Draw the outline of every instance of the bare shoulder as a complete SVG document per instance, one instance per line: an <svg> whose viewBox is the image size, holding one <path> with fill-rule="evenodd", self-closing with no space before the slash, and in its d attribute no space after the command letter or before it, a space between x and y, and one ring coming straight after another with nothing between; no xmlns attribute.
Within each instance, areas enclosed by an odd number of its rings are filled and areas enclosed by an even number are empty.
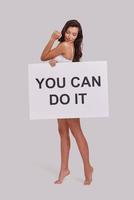
<svg viewBox="0 0 134 200"><path fill-rule="evenodd" d="M63 41L65 42L62 42L65 47L71 47L71 44L69 42Z"/></svg>
<svg viewBox="0 0 134 200"><path fill-rule="evenodd" d="M61 54L65 55L68 51L70 49L68 43L66 42L61 42L60 44L59 42L57 49Z"/></svg>
<svg viewBox="0 0 134 200"><path fill-rule="evenodd" d="M59 48L64 56L70 59L70 55L72 52L72 48L70 44L68 42L64 41L65 42L61 42L58 46L59 46ZM72 57L72 56L71 55L71 57Z"/></svg>
<svg viewBox="0 0 134 200"><path fill-rule="evenodd" d="M59 46L66 49L67 48L71 47L71 46L68 42L64 41L65 42L61 42L58 46Z"/></svg>

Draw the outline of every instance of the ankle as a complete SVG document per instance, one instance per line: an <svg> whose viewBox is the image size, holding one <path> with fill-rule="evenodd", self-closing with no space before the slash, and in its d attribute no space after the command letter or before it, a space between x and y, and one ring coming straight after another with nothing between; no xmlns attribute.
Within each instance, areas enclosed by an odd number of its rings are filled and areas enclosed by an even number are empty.
<svg viewBox="0 0 134 200"><path fill-rule="evenodd" d="M69 168L67 167L63 167L59 170L62 171L69 171Z"/></svg>

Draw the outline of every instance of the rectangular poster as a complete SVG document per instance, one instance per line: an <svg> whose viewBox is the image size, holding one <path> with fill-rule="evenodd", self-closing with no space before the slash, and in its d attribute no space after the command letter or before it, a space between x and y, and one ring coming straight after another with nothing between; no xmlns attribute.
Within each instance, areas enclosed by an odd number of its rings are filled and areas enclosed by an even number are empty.
<svg viewBox="0 0 134 200"><path fill-rule="evenodd" d="M31 120L36 119L44 119L67 118L78 118L101 117L108 117L109 113L108 96L108 91L107 68L107 61L91 61L89 62L76 62L58 63L53 67L47 62L36 64L29 64L29 111Z"/></svg>

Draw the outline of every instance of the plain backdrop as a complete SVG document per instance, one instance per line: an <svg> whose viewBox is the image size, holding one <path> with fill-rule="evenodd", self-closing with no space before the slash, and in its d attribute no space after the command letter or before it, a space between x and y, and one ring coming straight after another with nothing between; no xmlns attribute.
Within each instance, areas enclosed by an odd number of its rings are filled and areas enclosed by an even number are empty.
<svg viewBox="0 0 134 200"><path fill-rule="evenodd" d="M134 149L133 108L133 79L134 35L133 22L134 14L133 9L134 5L132 0L113 0L65 1L59 0L55 1L49 0L27 1L25 0L21 1L14 0L10 1L0 1L0 8L0 84L1 88L0 93L0 112L1 116L0 131L0 199L5 200L13 199L17 200L70 199L89 199L96 200L100 199L107 200L120 199L125 200L134 198L133 189L134 179L134 175L133 171L134 167L133 153ZM110 118L81 119L81 126L89 144L91 162L94 167L93 181L90 186L83 186L83 181L84 177L82 161L74 138L71 136L70 168L71 172L70 176L66 178L62 185L54 185L53 181L57 178L60 164L60 142L58 133L56 120L38 120L30 121L29 116L28 93L28 63L40 63L40 55L44 47L54 30L61 30L66 21L71 19L75 19L79 20L82 26L84 35L83 52L83 61L108 60L108 75Z"/></svg>

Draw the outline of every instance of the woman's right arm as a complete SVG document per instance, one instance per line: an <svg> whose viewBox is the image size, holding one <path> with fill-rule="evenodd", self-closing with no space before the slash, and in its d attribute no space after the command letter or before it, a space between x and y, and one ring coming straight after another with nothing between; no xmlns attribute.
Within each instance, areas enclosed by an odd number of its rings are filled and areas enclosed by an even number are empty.
<svg viewBox="0 0 134 200"><path fill-rule="evenodd" d="M53 45L55 41L55 40L59 39L59 38L61 35L61 33L57 31L53 32L53 33L49 41L45 47L41 55L40 59L43 61L50 59L49 58L48 54L49 54Z"/></svg>
<svg viewBox="0 0 134 200"><path fill-rule="evenodd" d="M48 60L46 59L47 55L51 49L55 41L55 40L51 38L44 49L41 55L41 58L39 58L43 61Z"/></svg>

